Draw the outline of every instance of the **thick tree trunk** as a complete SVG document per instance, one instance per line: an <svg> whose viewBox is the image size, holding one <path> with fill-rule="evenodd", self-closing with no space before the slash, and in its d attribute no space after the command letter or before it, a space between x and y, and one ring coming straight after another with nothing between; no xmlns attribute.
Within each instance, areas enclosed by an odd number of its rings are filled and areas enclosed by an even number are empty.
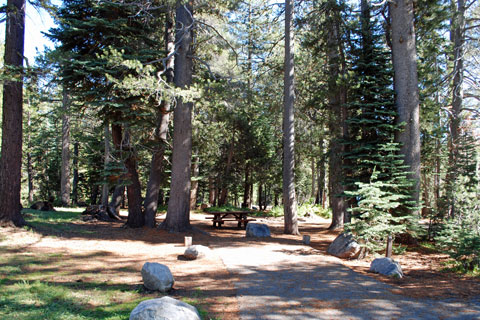
<svg viewBox="0 0 480 320"><path fill-rule="evenodd" d="M97 184L93 184L89 187L91 187L90 202L91 205L95 205L97 204L97 200L99 191L99 186Z"/></svg>
<svg viewBox="0 0 480 320"><path fill-rule="evenodd" d="M173 144L172 167L171 184L169 200L166 219L160 226L164 229L175 232L182 232L191 229L189 204L190 196L191 179L190 175L192 146L192 116L193 102L185 102L179 96L174 112L174 127ZM193 28L194 24L193 17L193 0L183 5L183 1L178 0L176 12L177 29L176 36L176 50L174 74L175 84L178 88L186 89L191 85L192 81L193 62L192 60Z"/></svg>
<svg viewBox="0 0 480 320"><path fill-rule="evenodd" d="M70 103L67 90L64 87L63 91L63 95L62 126L62 155L61 178L61 198L62 206L66 207L70 206L71 202L70 197L70 117L69 113L70 113L69 107Z"/></svg>
<svg viewBox="0 0 480 320"><path fill-rule="evenodd" d="M113 207L115 209L115 213L118 214L119 214L121 205L122 205L122 201L125 190L125 186L121 185L115 187L109 206Z"/></svg>
<svg viewBox="0 0 480 320"><path fill-rule="evenodd" d="M78 164L79 152L79 142L75 141L74 145L73 164L72 162L73 167L73 171L72 192L72 201L74 205L78 204L78 192L79 172Z"/></svg>
<svg viewBox="0 0 480 320"><path fill-rule="evenodd" d="M110 161L110 136L109 123L107 119L104 125L104 170L108 170L108 165ZM102 188L102 198L101 202L103 206L108 206L109 185L107 180L103 185Z"/></svg>
<svg viewBox="0 0 480 320"><path fill-rule="evenodd" d="M192 179L191 183L190 204L190 210L194 210L196 209L196 205L198 192L198 183L199 169L200 159L197 155L192 163Z"/></svg>
<svg viewBox="0 0 480 320"><path fill-rule="evenodd" d="M339 84L341 73L340 68L342 64L342 50L340 40L340 14L338 6L335 0L330 0L331 7L330 16L327 23L328 32L327 45L327 56L329 67L329 76L328 87L329 95L328 100L330 110L328 124L331 135L329 165L329 200L332 211L332 222L329 229L338 229L343 228L347 205L342 195L344 191L343 180L343 162L342 157L344 152L344 148L341 142L344 138L345 132L344 92L344 88Z"/></svg>
<svg viewBox="0 0 480 320"><path fill-rule="evenodd" d="M295 189L295 178L294 174L295 164L295 155L294 144L295 140L294 127L294 102L295 98L294 93L294 46L292 22L293 18L293 0L285 0L285 32L284 85L284 100L283 123L283 187L284 209L284 233L289 234L299 234L298 228L297 211L297 203Z"/></svg>
<svg viewBox="0 0 480 320"><path fill-rule="evenodd" d="M126 225L133 228L142 227L145 223L145 221L141 206L141 188L137 170L136 155L134 150L131 145L130 140L129 133L125 131L125 135L122 134L122 129L121 125L114 123L112 126L112 140L117 150L122 150L128 152L127 156L124 162L127 171L127 175L125 180L129 181L129 185L127 185L128 209L128 217Z"/></svg>
<svg viewBox="0 0 480 320"><path fill-rule="evenodd" d="M414 181L414 187L412 191L412 199L419 205L420 193L420 135L419 112L420 114L418 83L416 46L415 41L414 18L414 7L413 0L398 0L389 4L391 21L392 54L394 73L394 87L396 94L396 102L398 117L398 123L404 124L403 130L398 133L395 140L401 144L401 148L400 152L404 156L405 164L409 167L408 171L412 173L408 176Z"/></svg>
<svg viewBox="0 0 480 320"><path fill-rule="evenodd" d="M463 99L464 62L463 62L465 39L465 5L464 0L452 0L452 8L455 13L452 19L451 24L452 28L451 33L451 41L454 47L454 59L452 91L452 107L450 117L449 158L449 166L446 180L449 199L448 214L452 219L455 215L455 197L454 190L455 181L458 175L457 166L459 147L460 128Z"/></svg>
<svg viewBox="0 0 480 320"><path fill-rule="evenodd" d="M153 152L150 169L150 174L147 186L146 196L144 204L145 212L145 222L147 226L152 228L155 227L155 218L158 206L158 197L161 186L161 182L164 169L164 156L167 143L167 136L170 119L170 101L166 100L163 100L157 113L157 123L156 134L159 144ZM173 83L174 77L174 52L175 48L174 41L174 30L173 11L169 9L165 27L165 40L167 55L169 57L166 62L166 83Z"/></svg>
<svg viewBox="0 0 480 320"><path fill-rule="evenodd" d="M18 77L22 80L4 80L3 93L2 136L0 167L0 225L5 225L12 224L18 227L26 224L21 213L21 204L20 200L21 184L22 146L22 139L23 77ZM23 63L24 41L25 13L25 0L7 0L7 9L4 64L5 67L12 68L18 72L22 72Z"/></svg>

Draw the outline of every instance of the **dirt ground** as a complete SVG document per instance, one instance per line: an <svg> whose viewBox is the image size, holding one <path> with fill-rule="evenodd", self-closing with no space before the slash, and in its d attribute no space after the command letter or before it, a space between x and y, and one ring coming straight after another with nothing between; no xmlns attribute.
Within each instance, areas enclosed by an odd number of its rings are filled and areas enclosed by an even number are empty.
<svg viewBox="0 0 480 320"><path fill-rule="evenodd" d="M136 288L141 287L142 282L140 272L142 265L147 261L167 264L175 278L174 290L169 294L176 298L196 299L212 318L227 319L239 319L239 311L233 279L218 256L192 261L183 258L185 236L193 236L193 244L203 244L213 249L228 246L238 246L247 245L249 240L245 238L245 231L235 228L235 222L220 229L213 228L210 220L206 220L204 214L191 214L191 222L195 228L193 232L182 234L176 234L156 229L125 229L122 222L84 222L79 219L69 228L55 234L41 228L35 231L41 235L32 240L25 241L26 245L18 249L18 253L33 252L62 253L62 259L69 262L64 268L71 268L71 273L63 273L51 281L63 282L89 282L91 277L99 277L99 272L104 282L128 284ZM394 293L415 297L444 298L448 297L467 298L480 295L480 279L442 272L443 263L448 260L448 256L417 248L410 248L401 256L394 256L395 260L399 261L405 274L404 279L392 279L368 272L370 260L358 261L337 260L355 271L392 285ZM327 231L328 221L320 219L299 222L302 235L311 235L311 245L306 247L298 254L315 255L320 259L326 255L326 249L339 232ZM283 220L276 218L257 218L257 222L267 223L272 231L272 238L263 241L277 246L280 251L285 244L301 243L302 236L283 235ZM10 229L6 231L18 239L20 236L29 237L32 233ZM155 293L144 292L154 297Z"/></svg>

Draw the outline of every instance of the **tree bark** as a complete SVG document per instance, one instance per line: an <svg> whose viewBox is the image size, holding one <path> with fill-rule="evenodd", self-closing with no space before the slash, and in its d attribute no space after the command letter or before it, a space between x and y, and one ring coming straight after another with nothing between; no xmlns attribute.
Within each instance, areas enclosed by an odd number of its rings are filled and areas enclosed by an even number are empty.
<svg viewBox="0 0 480 320"><path fill-rule="evenodd" d="M293 0L285 0L285 50L284 65L284 100L283 123L283 187L284 209L284 234L299 234L298 228L297 207L297 203L295 189L295 178L294 174L295 164L295 155L294 144L295 140L294 125L294 104L295 100L294 91L294 46L292 22L294 13Z"/></svg>
<svg viewBox="0 0 480 320"><path fill-rule="evenodd" d="M63 90L62 113L62 155L61 178L61 198L62 206L66 207L70 206L71 202L70 195L70 133L70 103L67 91L65 87Z"/></svg>
<svg viewBox="0 0 480 320"><path fill-rule="evenodd" d="M343 183L343 158L344 148L341 142L345 136L345 120L346 114L344 110L345 96L344 87L339 84L341 76L341 68L343 57L342 49L340 39L340 14L338 6L335 0L330 0L331 11L327 23L328 32L327 43L327 58L329 66L328 97L328 102L330 111L328 124L331 135L329 165L329 200L332 211L332 222L329 228L333 230L343 228L347 205L342 195L345 190Z"/></svg>
<svg viewBox="0 0 480 320"><path fill-rule="evenodd" d="M112 140L117 150L122 150L128 152L124 162L127 171L126 178L129 184L127 186L128 208L128 217L126 225L133 228L144 227L145 221L141 206L141 188L137 168L136 155L134 149L132 148L128 131L123 134L121 125L113 122L112 127Z"/></svg>
<svg viewBox="0 0 480 320"><path fill-rule="evenodd" d="M104 168L105 172L108 168L108 165L110 161L110 136L109 123L107 119L104 126ZM103 206L108 206L109 185L107 180L103 185L102 188L102 198L101 202Z"/></svg>
<svg viewBox="0 0 480 320"><path fill-rule="evenodd" d="M412 191L412 200L419 204L420 194L420 132L419 115L420 111L419 100L418 80L416 59L417 59L415 38L414 19L414 9L413 0L398 0L389 4L391 21L392 55L394 74L394 87L396 95L395 99L398 116L397 122L404 125L403 129L396 136L396 140L401 146L400 152L404 157L405 163L409 168L410 173L409 178L414 181L414 187Z"/></svg>
<svg viewBox="0 0 480 320"><path fill-rule="evenodd" d="M191 167L192 139L192 116L193 102L184 102L182 97L179 97L174 112L174 125L172 167L171 184L169 200L166 218L161 225L162 228L172 232L182 232L191 229L189 204L191 183L190 171ZM193 29L194 24L193 15L193 0L183 5L183 1L178 0L176 11L177 30L176 35L176 51L174 73L175 85L179 88L186 89L192 84L193 63L192 59Z"/></svg>
<svg viewBox="0 0 480 320"><path fill-rule="evenodd" d="M79 172L78 164L79 152L79 142L75 141L74 145L73 164L72 162L73 167L73 171L72 192L72 201L74 205L78 204L78 192Z"/></svg>
<svg viewBox="0 0 480 320"><path fill-rule="evenodd" d="M200 158L196 155L195 160L192 164L192 174L191 188L190 199L190 210L194 210L196 209L196 205L198 193L198 181L197 179L199 175L199 170Z"/></svg>
<svg viewBox="0 0 480 320"><path fill-rule="evenodd" d="M215 189L214 178L211 176L209 176L209 205L212 206L214 205L215 197Z"/></svg>
<svg viewBox="0 0 480 320"><path fill-rule="evenodd" d="M118 185L120 186L116 186L112 195L112 197L109 205L114 208L117 215L119 214L121 205L122 205L122 200L125 190L125 186L123 185Z"/></svg>
<svg viewBox="0 0 480 320"><path fill-rule="evenodd" d="M0 225L14 225L18 227L25 225L24 219L21 213L21 204L20 200L21 184L22 146L23 79L23 73L22 69L23 65L25 17L25 0L7 0L7 8L4 65L7 68L12 68L13 72L19 76L17 80L4 80L3 95L2 138L0 165Z"/></svg>
<svg viewBox="0 0 480 320"><path fill-rule="evenodd" d="M452 0L452 8L455 13L451 22L452 27L451 34L451 41L453 44L454 54L453 59L454 59L452 91L452 107L450 115L449 158L449 167L446 180L448 193L448 214L452 219L455 215L455 200L454 187L456 178L458 174L457 169L458 163L459 143L460 131L461 117L463 98L464 60L463 62L465 39L465 5L464 0Z"/></svg>
<svg viewBox="0 0 480 320"><path fill-rule="evenodd" d="M27 142L27 169L28 191L28 199L29 203L32 203L34 199L34 171L33 167L31 149L32 149L31 140L31 115L29 110L27 113L27 125L29 129L28 131Z"/></svg>
<svg viewBox="0 0 480 320"><path fill-rule="evenodd" d="M159 143L158 147L154 149L151 162L149 179L147 186L146 196L144 204L145 216L145 222L147 226L153 228L156 223L155 218L158 206L158 200L164 168L164 157L167 141L168 128L170 120L170 100L163 100L157 113L157 126L155 135ZM174 31L173 10L168 10L165 28L165 41L167 56L169 57L166 62L166 82L171 84L174 80L174 54L175 47L174 40Z"/></svg>

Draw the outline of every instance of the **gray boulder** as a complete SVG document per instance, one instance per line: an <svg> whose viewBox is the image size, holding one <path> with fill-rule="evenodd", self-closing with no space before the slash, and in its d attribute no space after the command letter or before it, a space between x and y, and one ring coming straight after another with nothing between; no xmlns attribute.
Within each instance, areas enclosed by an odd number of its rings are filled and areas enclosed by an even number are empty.
<svg viewBox="0 0 480 320"><path fill-rule="evenodd" d="M266 224L250 223L248 223L246 229L246 237L269 237L271 236L269 228Z"/></svg>
<svg viewBox="0 0 480 320"><path fill-rule="evenodd" d="M385 275L390 276L401 278L403 277L403 273L400 264L392 259L390 258L385 257L381 258L378 258L373 260L370 267L370 271L381 274Z"/></svg>
<svg viewBox="0 0 480 320"><path fill-rule="evenodd" d="M185 250L184 255L187 259L193 260L206 257L210 255L211 253L211 249L205 246L199 245L194 245L189 247Z"/></svg>
<svg viewBox="0 0 480 320"><path fill-rule="evenodd" d="M143 301L131 312L129 320L176 320L180 319L185 320L201 320L198 312L196 308L188 304L169 297L165 297L161 298Z"/></svg>
<svg viewBox="0 0 480 320"><path fill-rule="evenodd" d="M174 283L174 279L169 268L163 264L147 262L143 266L141 272L144 285L147 289L152 290L163 292L166 292L171 289Z"/></svg>
<svg viewBox="0 0 480 320"><path fill-rule="evenodd" d="M361 246L355 241L353 239L352 235L348 235L342 232L329 246L327 252L332 255L345 259L355 259L359 258L362 251Z"/></svg>

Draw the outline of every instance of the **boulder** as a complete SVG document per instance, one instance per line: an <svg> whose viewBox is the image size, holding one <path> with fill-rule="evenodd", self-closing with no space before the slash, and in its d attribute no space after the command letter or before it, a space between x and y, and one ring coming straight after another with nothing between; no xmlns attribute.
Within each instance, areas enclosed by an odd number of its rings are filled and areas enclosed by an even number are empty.
<svg viewBox="0 0 480 320"><path fill-rule="evenodd" d="M269 228L266 224L252 223L248 223L246 229L246 237L269 237L271 236Z"/></svg>
<svg viewBox="0 0 480 320"><path fill-rule="evenodd" d="M390 258L385 257L381 258L378 258L372 261L370 268L370 271L381 274L385 275L390 276L401 278L403 277L403 273L400 264L392 259Z"/></svg>
<svg viewBox="0 0 480 320"><path fill-rule="evenodd" d="M169 268L165 265L159 263L151 262L146 262L143 266L141 272L144 285L148 290L152 290L156 291L165 292L169 291L172 287L174 283L174 279Z"/></svg>
<svg viewBox="0 0 480 320"><path fill-rule="evenodd" d="M345 259L355 259L359 258L363 250L359 244L353 239L352 235L348 234L342 233L330 244L327 250L328 253L337 257Z"/></svg>
<svg viewBox="0 0 480 320"><path fill-rule="evenodd" d="M201 258L203 258L210 255L211 253L211 249L205 246L199 245L194 245L189 247L185 250L184 255L187 259L193 260Z"/></svg>
<svg viewBox="0 0 480 320"><path fill-rule="evenodd" d="M165 320L176 320L180 319L185 320L201 320L200 316L196 308L188 304L169 297L165 297L161 298L142 301L130 314L130 320L156 320L160 319Z"/></svg>

